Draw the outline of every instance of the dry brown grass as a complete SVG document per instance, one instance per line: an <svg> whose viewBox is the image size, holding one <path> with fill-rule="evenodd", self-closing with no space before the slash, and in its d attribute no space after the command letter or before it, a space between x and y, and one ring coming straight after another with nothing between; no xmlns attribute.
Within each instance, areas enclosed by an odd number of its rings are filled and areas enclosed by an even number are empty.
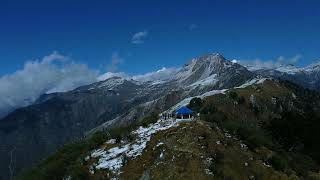
<svg viewBox="0 0 320 180"><path fill-rule="evenodd" d="M211 124L206 122L199 121L195 122L182 123L179 127L170 129L166 131L160 132L153 136L142 156L128 162L122 169L121 179L139 179L145 177L152 179L247 179L251 176L260 179L265 179L286 177L286 175L275 171L272 167L268 167L263 164L263 155L240 147L240 141L232 138L226 138L224 134L217 129ZM211 165L205 160L210 157L214 159ZM204 169L210 169L214 175L208 175ZM156 147L159 142L165 143L163 145ZM163 158L159 158L161 153L163 153ZM222 144L216 144L218 140Z"/></svg>

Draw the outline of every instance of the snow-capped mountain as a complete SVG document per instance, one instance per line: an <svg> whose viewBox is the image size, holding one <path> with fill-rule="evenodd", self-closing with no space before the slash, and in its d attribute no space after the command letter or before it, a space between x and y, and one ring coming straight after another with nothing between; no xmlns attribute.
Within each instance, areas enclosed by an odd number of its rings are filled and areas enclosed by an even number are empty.
<svg viewBox="0 0 320 180"><path fill-rule="evenodd" d="M16 110L0 121L0 139L3 145L0 151L0 157L3 161L0 166L0 172L7 172L7 165L10 160L9 153L14 146L17 159L16 172L54 151L58 147L68 141L82 137L87 132L97 127L108 128L109 124L113 126L128 124L138 120L154 111L162 111L171 107L181 100L192 96L196 96L217 89L222 89L239 86L243 84L254 77L254 74L239 64L233 63L227 60L219 54L215 53L192 59L190 63L183 67L169 78L165 79L150 81L140 81L118 77L114 77L67 92L62 93L46 94L40 97L35 103L30 106ZM28 141L28 146L24 143Z"/></svg>
<svg viewBox="0 0 320 180"><path fill-rule="evenodd" d="M308 72L319 72L320 70L320 60L319 62L311 64L304 68L303 69Z"/></svg>
<svg viewBox="0 0 320 180"><path fill-rule="evenodd" d="M220 88L228 86L235 86L235 84L239 85L238 83L246 79L252 78L253 74L249 72L246 68L240 65L227 60L221 55L217 53L211 54L192 59L192 61L181 69L175 76L174 79L184 85L199 84L201 80L206 83L212 79L217 79L215 81Z"/></svg>
<svg viewBox="0 0 320 180"><path fill-rule="evenodd" d="M189 63L174 72L167 78L155 79L149 81L119 77L112 77L105 80L81 87L68 92L48 94L42 95L35 103L30 106L16 110L0 121L0 139L3 145L0 151L0 158L4 161L0 165L0 172L7 172L7 165L10 161L9 153L14 148L17 163L15 167L17 173L30 164L46 156L57 149L61 145L69 141L82 137L88 133L117 126L130 124L139 120L153 112L158 113L169 109L173 107L179 102L187 102L193 97L202 97L221 92L227 89L236 87L243 88L248 84L261 81L254 78L258 76L275 77L292 81L297 82L306 87L319 90L320 86L319 78L320 76L320 63L304 68L296 68L292 66L281 67L276 69L263 69L250 71L245 67L235 62L227 60L221 55L217 53L213 53L207 55L192 59ZM24 143L28 141L28 146Z"/></svg>
<svg viewBox="0 0 320 180"><path fill-rule="evenodd" d="M309 66L305 67L298 68L293 65L284 65L276 68L270 69L257 69L251 68L252 72L256 73L263 76L269 76L284 80L287 80L293 82L302 86L313 90L320 91L320 62L309 65Z"/></svg>

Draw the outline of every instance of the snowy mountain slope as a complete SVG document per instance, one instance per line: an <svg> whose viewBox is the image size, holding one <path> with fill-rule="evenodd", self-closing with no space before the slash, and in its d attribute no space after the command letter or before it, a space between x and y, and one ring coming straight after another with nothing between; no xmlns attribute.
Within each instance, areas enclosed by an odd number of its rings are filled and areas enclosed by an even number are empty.
<svg viewBox="0 0 320 180"><path fill-rule="evenodd" d="M199 120L195 121L175 119L160 119L156 122L146 126L140 126L130 132L129 138L124 138L120 141L115 139L108 140L96 149L86 153L87 155L84 159L86 166L86 171L90 173L90 177L101 178L130 179L139 179L147 174L151 179L157 177L165 177L169 174L172 179L184 177L191 180L195 173L197 178L210 179L218 176L221 177L232 177L237 178L242 177L245 179L249 177L253 178L269 179L271 176L276 179L280 177L287 177L292 174L286 174L284 170L278 168L277 161L271 161L270 158L277 154L276 150L265 147L261 144L252 146L249 141L244 140L245 137L220 127L217 119L213 119L214 124L205 122ZM259 121L262 121L264 115L270 121L270 115L276 116L285 109L300 108L297 99L303 99L300 95L296 96L292 96L295 90L278 81L261 78L249 81L238 87L228 90L214 90L198 96L208 102L213 101L218 104L225 104L220 106L212 106L220 109L230 116L236 118L231 121L239 121L241 124L250 122L250 127L256 124L259 129ZM257 98L257 104L261 112L260 116L256 116L250 105L249 107L245 101L249 102L254 93ZM187 105L194 96L183 100L161 113L170 113L177 108ZM246 100L241 104L235 103L235 98L229 95L231 91L245 97ZM290 165L293 170L297 172L296 165ZM193 164L191 172L188 168L190 164ZM311 169L311 167L304 166L304 170ZM298 176L307 176L305 175L292 173ZM181 161L186 162L186 164L176 163ZM225 149L217 151L221 146ZM263 140L258 142L254 141L256 143L263 143ZM232 167L229 167L228 163L232 163ZM320 107L319 103L314 107ZM277 107L281 105L281 110ZM230 168L231 172L226 170ZM258 148L255 146L263 146ZM220 153L224 155L216 155Z"/></svg>
<svg viewBox="0 0 320 180"><path fill-rule="evenodd" d="M253 74L248 71L247 69L240 65L227 60L221 55L217 53L211 54L192 59L192 61L181 69L172 79L184 85L196 84L194 83L201 81L208 80L209 77L213 77L217 83L219 88L220 87L232 86L235 84L241 85L235 81L234 77L240 78L239 82L244 79L249 79L253 77ZM236 76L241 74L242 77Z"/></svg>
<svg viewBox="0 0 320 180"><path fill-rule="evenodd" d="M306 88L308 88L314 90L320 91L320 62L309 65L310 66L299 68L292 65L284 65L276 68L270 69L264 69L266 68L259 69L252 67L248 68L250 69L255 73L264 76L266 76L278 78L283 80L287 80L298 84Z"/></svg>
<svg viewBox="0 0 320 180"><path fill-rule="evenodd" d="M117 126L131 123L139 120L154 111L162 111L172 106L181 100L188 97L197 96L216 89L223 89L238 86L253 78L254 74L250 72L240 65L230 62L218 54L210 54L205 56L193 59L190 64L182 68L169 79L164 79L160 81L141 81L131 80L119 77L114 77L89 85L80 87L72 91L61 93L47 94L42 96L32 105L15 111L10 114L0 122L0 126L1 142L5 142L0 150L0 158L5 162L0 165L0 172L6 175L7 164L10 160L8 154L15 146L15 154L17 158L15 166L15 173L19 172L25 167L41 158L45 157L61 145L71 140L83 137L87 131L89 131L104 124L103 128L110 125ZM24 142L29 142L28 147Z"/></svg>
<svg viewBox="0 0 320 180"><path fill-rule="evenodd" d="M16 168L17 172L28 164L54 151L59 145L95 132L117 127L125 126L136 123L153 113L170 112L181 106L188 104L193 97L205 97L213 95L220 97L231 87L240 91L251 85L257 96L262 93L267 95L267 101L278 101L272 93L286 91L276 86L267 87L265 91L260 91L257 85L264 84L265 78L254 78L255 74L238 64L228 61L218 54L211 54L194 59L170 78L152 81L138 81L115 77L96 83L78 88L70 92L45 95L33 106L11 115L10 124L7 118L6 124L0 124L1 142L5 142L1 153L3 161L10 162L10 157L6 155L16 146L17 163L23 164ZM149 128L141 128L130 137L135 142L121 142L121 147L110 142L106 146L111 146L115 149L103 149L95 151L92 155L94 160L98 160L97 166L91 166L90 172L96 169L108 169L116 174L127 157L139 159L142 151L150 146L146 146L150 137L161 130L174 128L175 123L160 121ZM18 143L21 139L34 137L34 132L39 132L34 139L35 141L30 141L30 148ZM247 94L249 101L244 103L245 108L251 107L250 103L254 103L255 98ZM233 98L231 104L227 109L234 108L234 112L239 111L237 104ZM34 154L31 159L26 160L22 158L30 155L30 153ZM280 112L284 106L273 108ZM240 112L237 116L243 115L246 119L246 113ZM1 172L7 168L6 166L0 167ZM261 109L268 109L263 103ZM223 99L217 102L230 102ZM38 149L46 153L41 155ZM289 93L290 98L296 96ZM51 136L59 133L59 137ZM290 105L290 101L285 104ZM31 127L28 122L32 122ZM278 70L273 72L280 73ZM114 165L111 168L110 163Z"/></svg>
<svg viewBox="0 0 320 180"><path fill-rule="evenodd" d="M115 175L119 176L121 172L120 170L124 163L125 158L134 159L141 155L150 140L152 135L160 131L166 130L170 128L179 126L180 122L188 121L190 120L163 119L159 119L157 122L147 127L140 127L136 130L131 133L138 138L133 143L121 144L120 146L116 146L108 150L100 149L94 150L86 159L88 162L91 158L98 159L97 163L90 167L90 172L94 175L95 170L106 169L110 171ZM228 88L223 90L216 90L210 91L195 97L189 97L184 99L160 114L169 113L173 113L173 111L183 106L185 106L189 103L191 99L198 97L202 99L206 97L227 92ZM245 88L252 85L257 85L262 83L267 79L263 78L264 79L255 79L251 80L236 88ZM113 144L115 141L108 141L107 144ZM156 145L160 146L161 144Z"/></svg>

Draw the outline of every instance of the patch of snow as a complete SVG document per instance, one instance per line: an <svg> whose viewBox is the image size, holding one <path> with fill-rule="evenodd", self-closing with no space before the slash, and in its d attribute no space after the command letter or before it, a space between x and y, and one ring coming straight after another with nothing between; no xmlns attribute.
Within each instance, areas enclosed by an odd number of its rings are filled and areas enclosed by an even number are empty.
<svg viewBox="0 0 320 180"><path fill-rule="evenodd" d="M105 88L111 90L113 90L113 88L124 83L125 79L123 78L114 77L114 78L107 79L107 80L99 85L98 88Z"/></svg>
<svg viewBox="0 0 320 180"><path fill-rule="evenodd" d="M224 134L226 138L231 138L232 137L231 134L227 133Z"/></svg>
<svg viewBox="0 0 320 180"><path fill-rule="evenodd" d="M107 141L106 144L115 144L116 143L116 139L111 139Z"/></svg>
<svg viewBox="0 0 320 180"><path fill-rule="evenodd" d="M164 111L167 113L171 113L175 110L184 106L188 105L192 99L197 97L202 99L206 97L218 94L223 94L230 89L223 89L221 90L215 90L209 91L200 95L186 98L182 100L178 103L169 109L170 110ZM238 89L247 87L254 84L261 84L266 80L269 78L256 78L247 82L240 86L234 88Z"/></svg>
<svg viewBox="0 0 320 180"><path fill-rule="evenodd" d="M160 158L162 159L164 157L164 153L162 151L159 157Z"/></svg>
<svg viewBox="0 0 320 180"><path fill-rule="evenodd" d="M264 162L263 161L263 165L269 168L272 166L268 164L267 164Z"/></svg>
<svg viewBox="0 0 320 180"><path fill-rule="evenodd" d="M156 80L154 81L150 84L151 86L165 83L167 81L161 80Z"/></svg>
<svg viewBox="0 0 320 180"><path fill-rule="evenodd" d="M68 177L64 177L63 180L72 180L71 176L66 176Z"/></svg>
<svg viewBox="0 0 320 180"><path fill-rule="evenodd" d="M214 160L213 158L209 157L207 159L206 157L206 161L208 164L212 164Z"/></svg>
<svg viewBox="0 0 320 180"><path fill-rule="evenodd" d="M108 150L100 149L96 150L91 153L91 157L95 158L99 158L98 163L95 165L96 169L107 169L113 172L113 173L120 174L120 170L123 164L125 156L129 158L134 159L142 154L143 150L145 149L147 144L150 140L152 135L160 131L165 130L178 125L179 122L182 122L179 120L171 119L163 120L161 119L147 127L140 127L136 130L131 133L137 137L137 138L133 143L129 143L121 146L112 148ZM159 142L158 145L162 145Z"/></svg>
<svg viewBox="0 0 320 180"><path fill-rule="evenodd" d="M243 149L247 149L248 147L246 144L242 143L240 143L240 147Z"/></svg>
<svg viewBox="0 0 320 180"><path fill-rule="evenodd" d="M269 78L255 78L251 80L250 80L242 85L234 88L238 89L245 88L251 85L256 84L261 84L266 80Z"/></svg>
<svg viewBox="0 0 320 180"><path fill-rule="evenodd" d="M210 76L200 80L188 86L191 87L202 86L213 85L217 83L218 82L217 75L218 74L214 74Z"/></svg>
<svg viewBox="0 0 320 180"><path fill-rule="evenodd" d="M94 167L90 167L89 169L89 173L93 175L95 172L93 168Z"/></svg>
<svg viewBox="0 0 320 180"><path fill-rule="evenodd" d="M205 169L205 173L208 175L214 175L212 171L209 169Z"/></svg>
<svg viewBox="0 0 320 180"><path fill-rule="evenodd" d="M170 108L170 109L165 112L170 113L171 113L175 110L181 107L188 105L192 99L197 97L202 99L208 96L211 96L217 94L221 94L226 93L224 92L228 90L226 89L222 89L224 90L214 90L210 91L198 96L189 97L184 99L178 103L174 106Z"/></svg>
<svg viewBox="0 0 320 180"><path fill-rule="evenodd" d="M163 142L160 142L155 146L158 147L164 144Z"/></svg>

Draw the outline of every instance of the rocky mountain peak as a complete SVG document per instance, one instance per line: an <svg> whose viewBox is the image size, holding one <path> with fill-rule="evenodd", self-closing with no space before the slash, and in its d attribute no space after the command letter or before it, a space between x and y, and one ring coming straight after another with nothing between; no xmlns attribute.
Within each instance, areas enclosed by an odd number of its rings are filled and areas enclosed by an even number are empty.
<svg viewBox="0 0 320 180"><path fill-rule="evenodd" d="M246 77L250 77L250 72L244 67L236 63L234 63L224 58L221 54L217 53L213 53L205 55L192 59L190 63L183 67L176 75L176 79L181 82L185 84L191 84L200 80L206 79L211 77L215 77L219 79L227 79L224 77L228 76L229 77L234 75L235 73L242 74Z"/></svg>

